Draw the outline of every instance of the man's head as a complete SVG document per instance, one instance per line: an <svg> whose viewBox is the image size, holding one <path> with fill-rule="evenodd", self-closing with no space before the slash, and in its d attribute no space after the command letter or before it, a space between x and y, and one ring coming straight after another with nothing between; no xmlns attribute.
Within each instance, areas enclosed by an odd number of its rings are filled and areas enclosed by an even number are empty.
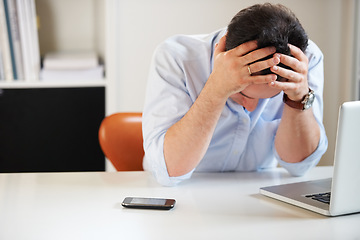
<svg viewBox="0 0 360 240"><path fill-rule="evenodd" d="M304 52L308 44L308 38L306 33L299 21L292 11L280 4L275 5L268 3L263 4L257 4L242 10L235 15L228 26L228 30L226 38L226 50L232 49L243 43L253 40L257 40L258 48L261 48L269 46L274 46L277 52L283 54L290 55L288 44L289 43L298 47ZM263 74L271 74L270 70L266 69L261 72ZM282 68L287 66L279 64Z"/></svg>

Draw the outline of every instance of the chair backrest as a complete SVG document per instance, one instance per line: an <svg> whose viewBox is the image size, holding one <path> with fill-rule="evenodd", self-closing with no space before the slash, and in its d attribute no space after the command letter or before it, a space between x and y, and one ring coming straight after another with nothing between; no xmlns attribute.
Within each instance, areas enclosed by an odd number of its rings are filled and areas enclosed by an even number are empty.
<svg viewBox="0 0 360 240"><path fill-rule="evenodd" d="M113 165L117 171L139 171L143 170L142 164L144 153L143 147L142 126L142 113L136 113L123 112L110 115L104 118L99 129L99 142L102 150L107 158Z"/></svg>

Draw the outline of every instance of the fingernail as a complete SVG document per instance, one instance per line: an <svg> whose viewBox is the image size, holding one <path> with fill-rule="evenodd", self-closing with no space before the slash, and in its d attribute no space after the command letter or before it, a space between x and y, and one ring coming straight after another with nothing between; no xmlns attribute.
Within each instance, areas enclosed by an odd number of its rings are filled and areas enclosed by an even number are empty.
<svg viewBox="0 0 360 240"><path fill-rule="evenodd" d="M273 70L276 71L278 70L278 66L273 66Z"/></svg>

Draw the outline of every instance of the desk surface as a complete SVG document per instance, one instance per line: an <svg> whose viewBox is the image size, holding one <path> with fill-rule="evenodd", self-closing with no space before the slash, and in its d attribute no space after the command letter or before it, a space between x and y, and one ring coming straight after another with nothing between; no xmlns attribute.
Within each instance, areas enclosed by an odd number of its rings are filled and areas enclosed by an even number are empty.
<svg viewBox="0 0 360 240"><path fill-rule="evenodd" d="M304 177L296 178L290 177L284 169L251 173L195 173L191 179L175 187L162 187L146 172L44 173L0 174L0 239L196 239L360 239L360 214L330 218L259 195L259 188L263 186L313 179L331 177L332 167L317 167ZM137 196L175 198L177 202L175 208L169 211L126 209L120 205L125 196Z"/></svg>

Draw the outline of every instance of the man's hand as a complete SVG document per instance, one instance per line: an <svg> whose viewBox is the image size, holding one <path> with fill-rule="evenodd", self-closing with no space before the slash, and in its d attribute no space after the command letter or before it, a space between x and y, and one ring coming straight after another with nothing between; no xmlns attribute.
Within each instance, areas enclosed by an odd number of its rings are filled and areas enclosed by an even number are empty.
<svg viewBox="0 0 360 240"><path fill-rule="evenodd" d="M273 56L277 56L283 64L291 68L292 69L287 69L277 66L272 66L271 71L288 80L286 81L281 81L271 82L269 85L275 88L283 90L291 100L296 101L300 101L309 91L307 75L308 73L308 59L304 53L300 49L293 45L289 44L291 56L286 55L277 53Z"/></svg>
<svg viewBox="0 0 360 240"><path fill-rule="evenodd" d="M270 68L278 64L281 61L277 55L272 58L263 61L255 62L275 53L276 49L273 47L269 47L258 49L257 42L255 41L250 41L240 45L237 47L228 51L225 51L226 34L225 36L221 38L218 44L216 45L214 55L214 67L211 75L209 79L213 85L219 92L221 96L227 98L233 94L241 91L251 84L264 84L274 82L277 77L275 74L263 75L257 75L256 73L265 69ZM255 74L250 75L250 72Z"/></svg>

